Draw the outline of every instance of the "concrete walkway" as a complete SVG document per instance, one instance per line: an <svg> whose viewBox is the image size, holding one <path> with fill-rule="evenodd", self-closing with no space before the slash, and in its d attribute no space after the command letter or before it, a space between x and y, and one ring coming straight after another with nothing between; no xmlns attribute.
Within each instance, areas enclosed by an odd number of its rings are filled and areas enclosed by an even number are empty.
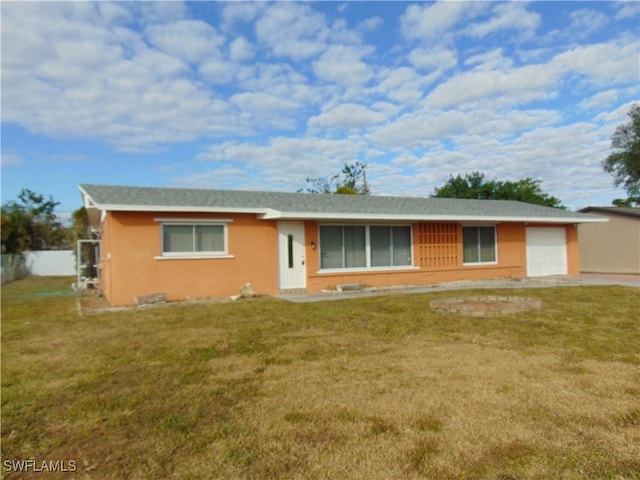
<svg viewBox="0 0 640 480"><path fill-rule="evenodd" d="M403 286L373 287L358 291L346 291L342 292L330 291L315 293L289 294L280 294L277 298L297 303L303 303L361 298L376 296L423 293L475 289L512 288L545 288L557 286L577 286L614 285L640 288L640 275L604 274L585 273L574 276L567 275L516 279L501 279L474 281L461 281L418 286Z"/></svg>

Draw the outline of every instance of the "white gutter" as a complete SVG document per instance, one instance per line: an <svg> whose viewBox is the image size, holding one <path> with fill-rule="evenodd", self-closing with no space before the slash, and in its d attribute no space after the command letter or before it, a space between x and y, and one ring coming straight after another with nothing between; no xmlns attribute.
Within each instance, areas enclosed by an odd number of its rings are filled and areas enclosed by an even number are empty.
<svg viewBox="0 0 640 480"><path fill-rule="evenodd" d="M352 214L320 213L298 212L282 212L272 211L258 217L266 220L271 219L302 219L319 220L382 221L412 221L419 222L428 221L451 222L518 222L541 223L554 223L563 224L572 223L576 224L581 223L601 223L609 220L604 217L591 217L587 216L571 217L503 216L452 215L408 215L386 214Z"/></svg>
<svg viewBox="0 0 640 480"><path fill-rule="evenodd" d="M244 213L264 215L272 210L265 208L250 208L222 207L208 206L204 207L200 206L177 206L155 205L131 205L109 204L102 204L95 207L108 211L120 211L143 212L179 212L186 213L190 212L215 213Z"/></svg>

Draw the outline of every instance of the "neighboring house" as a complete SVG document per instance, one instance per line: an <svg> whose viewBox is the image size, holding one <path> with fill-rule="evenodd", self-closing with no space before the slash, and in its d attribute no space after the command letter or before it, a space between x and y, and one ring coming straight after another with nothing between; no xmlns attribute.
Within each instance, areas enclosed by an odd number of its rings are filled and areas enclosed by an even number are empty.
<svg viewBox="0 0 640 480"><path fill-rule="evenodd" d="M577 224L604 221L602 217L511 201L505 201L261 192L89 185L81 185L80 190L92 225L101 235L102 290L112 305L132 305L136 296L165 292L169 300L236 295L244 284L251 282L257 293L272 295L282 291L318 292L341 284L358 283L370 286L415 285L461 280L580 273Z"/></svg>
<svg viewBox="0 0 640 480"><path fill-rule="evenodd" d="M640 274L640 208L610 206L612 207L591 207L583 208L580 212L597 215L610 220L606 223L590 224L579 225L580 258L581 272Z"/></svg>

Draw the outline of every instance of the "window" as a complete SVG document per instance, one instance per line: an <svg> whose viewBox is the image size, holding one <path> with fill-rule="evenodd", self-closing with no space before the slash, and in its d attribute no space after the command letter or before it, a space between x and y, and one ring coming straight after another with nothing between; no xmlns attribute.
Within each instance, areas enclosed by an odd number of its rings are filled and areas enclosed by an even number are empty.
<svg viewBox="0 0 640 480"><path fill-rule="evenodd" d="M348 269L386 267L403 267L412 265L412 257L411 226L342 226L322 225L320 229L320 269Z"/></svg>
<svg viewBox="0 0 640 480"><path fill-rule="evenodd" d="M188 254L195 255L218 255L226 253L226 225L214 224L162 224L162 255L175 256Z"/></svg>
<svg viewBox="0 0 640 480"><path fill-rule="evenodd" d="M469 227L465 226L463 229L463 261L465 264L480 263L496 263L496 253L495 226L479 226Z"/></svg>
<svg viewBox="0 0 640 480"><path fill-rule="evenodd" d="M320 243L321 269L362 268L366 268L366 249L365 226L320 226Z"/></svg>
<svg viewBox="0 0 640 480"><path fill-rule="evenodd" d="M410 227L371 226L370 231L371 257L371 266L411 266L411 236Z"/></svg>
<svg viewBox="0 0 640 480"><path fill-rule="evenodd" d="M288 268L292 269L293 267L294 269L293 246L293 235L289 234L287 238L288 242Z"/></svg>

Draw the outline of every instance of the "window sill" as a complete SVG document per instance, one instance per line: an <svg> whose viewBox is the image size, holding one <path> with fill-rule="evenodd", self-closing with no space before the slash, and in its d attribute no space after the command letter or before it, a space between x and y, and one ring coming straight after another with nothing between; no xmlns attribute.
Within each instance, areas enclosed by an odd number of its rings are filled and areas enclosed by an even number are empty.
<svg viewBox="0 0 640 480"><path fill-rule="evenodd" d="M191 260L214 259L231 259L235 258L234 255L222 254L220 255L184 255L162 256L158 256L154 257L154 260Z"/></svg>
<svg viewBox="0 0 640 480"><path fill-rule="evenodd" d="M479 262L467 263L463 263L464 268L465 267L484 266L493 266L498 265L498 262L494 262L496 261L492 262Z"/></svg>
<svg viewBox="0 0 640 480"><path fill-rule="evenodd" d="M413 266L399 266L395 267L381 267L359 268L337 269L323 269L316 272L320 275L325 274L329 275L332 274L360 273L386 273L406 271L419 270L419 267Z"/></svg>

